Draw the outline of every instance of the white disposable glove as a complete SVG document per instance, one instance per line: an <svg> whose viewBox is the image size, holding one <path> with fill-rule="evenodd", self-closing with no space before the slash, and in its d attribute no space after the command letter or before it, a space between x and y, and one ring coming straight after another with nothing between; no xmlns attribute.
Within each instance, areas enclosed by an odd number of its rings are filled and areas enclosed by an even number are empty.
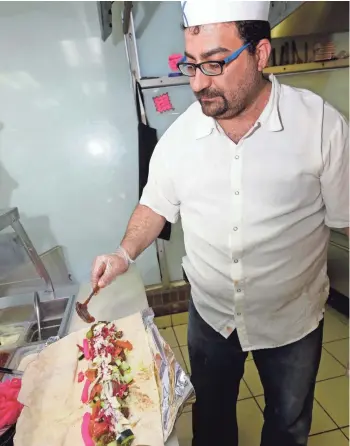
<svg viewBox="0 0 350 446"><path fill-rule="evenodd" d="M95 289L97 285L99 288L103 288L107 286L120 275L124 273L128 270L130 264L133 263L125 249L121 247L119 247L116 252L112 254L102 255L97 257L94 261L91 274L91 278L92 288Z"/></svg>

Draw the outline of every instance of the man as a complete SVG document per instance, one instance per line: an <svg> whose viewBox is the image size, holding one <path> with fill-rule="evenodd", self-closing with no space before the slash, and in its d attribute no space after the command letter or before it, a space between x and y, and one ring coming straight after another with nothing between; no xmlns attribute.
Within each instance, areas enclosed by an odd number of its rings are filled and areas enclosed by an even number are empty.
<svg viewBox="0 0 350 446"><path fill-rule="evenodd" d="M326 259L330 227L345 228L349 227L348 170L348 124L336 110L313 93L281 85L274 76L264 77L262 71L267 66L271 49L268 19L268 2L237 2L226 0L202 7L200 2L183 2L186 48L185 59L178 64L183 74L190 76L190 84L198 100L168 129L156 148L151 162L148 182L140 202L131 218L126 234L117 253L98 257L93 267L92 285L106 286L118 275L126 271L130 262L155 240L166 220L174 223L181 213L187 255L182 262L191 285L193 299L190 303L188 340L193 382L198 397L193 409L193 446L225 445L238 446L236 401L248 351L252 352L264 388L266 403L261 446L305 446L310 430L315 382L321 355L324 305L328 294Z"/></svg>

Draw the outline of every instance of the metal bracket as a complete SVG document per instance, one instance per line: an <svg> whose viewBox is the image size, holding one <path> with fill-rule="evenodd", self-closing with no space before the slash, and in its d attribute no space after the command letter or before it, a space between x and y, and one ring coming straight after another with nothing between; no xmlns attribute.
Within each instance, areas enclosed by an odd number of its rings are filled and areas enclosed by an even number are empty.
<svg viewBox="0 0 350 446"><path fill-rule="evenodd" d="M272 29L284 20L305 2L303 1L272 1L269 14L269 20L271 28Z"/></svg>
<svg viewBox="0 0 350 446"><path fill-rule="evenodd" d="M131 11L133 6L133 2L131 1L124 1L124 7L122 20L123 22L123 34L126 35L129 31L130 19Z"/></svg>
<svg viewBox="0 0 350 446"><path fill-rule="evenodd" d="M157 239L156 242L157 253L158 261L160 269L162 284L163 289L169 289L170 285L170 281L168 267L166 257L165 245L165 241L161 239Z"/></svg>
<svg viewBox="0 0 350 446"><path fill-rule="evenodd" d="M98 3L97 1L99 19L100 23L101 33L101 37L103 41L106 41L111 34L112 32L112 7L113 1L99 1Z"/></svg>
<svg viewBox="0 0 350 446"><path fill-rule="evenodd" d="M133 77L138 81L140 81L141 73L140 75L140 70L138 54L136 40L134 24L133 15L130 9L129 19L129 23L128 32L124 36L126 51L127 56L129 64L130 71ZM124 3L130 3L129 1Z"/></svg>

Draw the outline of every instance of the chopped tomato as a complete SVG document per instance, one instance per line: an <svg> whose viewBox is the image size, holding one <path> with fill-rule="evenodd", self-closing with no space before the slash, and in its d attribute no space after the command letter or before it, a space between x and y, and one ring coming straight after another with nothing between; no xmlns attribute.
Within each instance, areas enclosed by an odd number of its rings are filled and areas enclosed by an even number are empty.
<svg viewBox="0 0 350 446"><path fill-rule="evenodd" d="M78 377L78 383L82 382L84 379L84 374L83 372L79 372Z"/></svg>
<svg viewBox="0 0 350 446"><path fill-rule="evenodd" d="M101 405L100 401L96 401L98 402L93 406L91 417L92 420L96 420L94 419L98 418L101 407Z"/></svg>
<svg viewBox="0 0 350 446"><path fill-rule="evenodd" d="M120 384L120 383L116 381L112 381L113 396L117 396L122 399L127 396L128 390L128 385L126 384Z"/></svg>
<svg viewBox="0 0 350 446"><path fill-rule="evenodd" d="M132 344L128 341L117 340L115 341L117 346L123 348L121 349L126 349L131 351L133 348Z"/></svg>
<svg viewBox="0 0 350 446"><path fill-rule="evenodd" d="M94 439L98 439L103 435L109 432L109 427L107 423L105 422L95 422L93 426L93 435L92 435Z"/></svg>
<svg viewBox="0 0 350 446"><path fill-rule="evenodd" d="M115 353L116 348L112 345L110 345L106 347L106 350L107 354L111 354L112 357L116 356Z"/></svg>
<svg viewBox="0 0 350 446"><path fill-rule="evenodd" d="M92 401L96 395L100 394L102 390L102 388L101 384L95 384L91 391L90 397L90 401Z"/></svg>
<svg viewBox="0 0 350 446"><path fill-rule="evenodd" d="M97 370L95 369L88 369L85 373L86 378L91 382L92 382L96 379L97 375Z"/></svg>

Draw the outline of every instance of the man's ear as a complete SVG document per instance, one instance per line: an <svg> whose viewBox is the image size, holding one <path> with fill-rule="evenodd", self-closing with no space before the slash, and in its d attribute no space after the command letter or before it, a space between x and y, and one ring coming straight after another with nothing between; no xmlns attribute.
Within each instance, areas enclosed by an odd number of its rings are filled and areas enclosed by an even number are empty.
<svg viewBox="0 0 350 446"><path fill-rule="evenodd" d="M258 65L258 69L261 73L268 65L271 51L271 44L269 40L267 39L263 39L257 44L256 49L255 55L257 60Z"/></svg>

